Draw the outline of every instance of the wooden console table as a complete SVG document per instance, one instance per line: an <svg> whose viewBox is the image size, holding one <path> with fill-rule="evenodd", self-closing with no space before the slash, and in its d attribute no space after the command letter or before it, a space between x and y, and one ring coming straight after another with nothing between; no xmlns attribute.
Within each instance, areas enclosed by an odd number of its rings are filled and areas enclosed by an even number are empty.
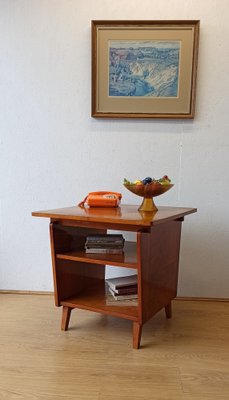
<svg viewBox="0 0 229 400"><path fill-rule="evenodd" d="M176 297L177 289L181 227L184 216L196 212L195 208L159 207L158 212L139 212L137 206L123 205L117 208L90 208L71 207L52 210L33 212L33 216L50 218L50 233L53 273L55 297L55 305L63 307L61 329L67 331L71 312L75 307L127 319L133 321L133 347L137 349L140 345L142 325L164 307L167 319L171 317L171 301ZM105 265L136 269L138 276L138 306L106 306L105 283ZM136 232L136 242L126 242L123 255L86 254L84 250L85 241L88 234L105 233L109 230L115 230Z"/></svg>

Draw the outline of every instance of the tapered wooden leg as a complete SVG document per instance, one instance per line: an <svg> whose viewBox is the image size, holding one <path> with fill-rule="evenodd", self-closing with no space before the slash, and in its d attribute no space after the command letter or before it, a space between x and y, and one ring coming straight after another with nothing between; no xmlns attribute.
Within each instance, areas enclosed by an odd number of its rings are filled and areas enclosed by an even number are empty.
<svg viewBox="0 0 229 400"><path fill-rule="evenodd" d="M166 319L167 317L168 319L172 317L172 303L170 302L165 308Z"/></svg>
<svg viewBox="0 0 229 400"><path fill-rule="evenodd" d="M61 330L65 330L64 331L68 330L69 320L70 322L70 317L72 309L72 308L67 306L63 306L62 315Z"/></svg>
<svg viewBox="0 0 229 400"><path fill-rule="evenodd" d="M140 345L141 336L142 330L142 325L136 322L133 322L133 348L135 349L139 349Z"/></svg>

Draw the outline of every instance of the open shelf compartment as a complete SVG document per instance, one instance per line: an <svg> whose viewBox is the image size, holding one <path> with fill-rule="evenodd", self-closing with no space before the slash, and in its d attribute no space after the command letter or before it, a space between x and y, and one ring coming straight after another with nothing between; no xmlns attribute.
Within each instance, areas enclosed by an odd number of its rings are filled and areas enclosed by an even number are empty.
<svg viewBox="0 0 229 400"><path fill-rule="evenodd" d="M84 249L74 250L56 254L57 259L77 261L94 264L106 264L123 267L138 269L137 257L136 242L125 242L123 254L87 254Z"/></svg>
<svg viewBox="0 0 229 400"><path fill-rule="evenodd" d="M138 319L139 306L126 306L106 305L106 298L105 281L99 279L98 282L94 283L83 291L77 294L66 299L61 301L61 305L73 308L78 308L115 316L135 321L139 320Z"/></svg>

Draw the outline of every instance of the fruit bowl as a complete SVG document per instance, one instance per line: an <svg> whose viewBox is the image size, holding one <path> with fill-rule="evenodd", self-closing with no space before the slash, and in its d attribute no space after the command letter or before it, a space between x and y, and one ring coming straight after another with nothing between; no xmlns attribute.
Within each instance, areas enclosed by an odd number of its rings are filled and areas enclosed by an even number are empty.
<svg viewBox="0 0 229 400"><path fill-rule="evenodd" d="M138 196L143 197L143 200L141 205L138 210L141 211L156 211L158 210L153 200L153 198L162 194L166 192L171 189L174 185L175 184L167 183L161 183L158 181L153 181L150 183L144 184L137 183L139 184L137 184L124 180L123 186L124 185L126 189Z"/></svg>

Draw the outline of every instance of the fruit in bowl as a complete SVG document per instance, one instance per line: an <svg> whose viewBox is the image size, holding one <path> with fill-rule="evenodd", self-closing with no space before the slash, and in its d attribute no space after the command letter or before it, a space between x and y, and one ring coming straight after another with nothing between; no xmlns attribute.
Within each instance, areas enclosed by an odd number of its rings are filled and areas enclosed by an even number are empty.
<svg viewBox="0 0 229 400"><path fill-rule="evenodd" d="M156 211L157 209L152 198L160 195L164 193L173 187L170 178L165 174L161 179L156 179L149 177L147 177L141 180L135 180L133 183L125 178L123 184L128 190L137 195L143 197L143 201L138 211Z"/></svg>

